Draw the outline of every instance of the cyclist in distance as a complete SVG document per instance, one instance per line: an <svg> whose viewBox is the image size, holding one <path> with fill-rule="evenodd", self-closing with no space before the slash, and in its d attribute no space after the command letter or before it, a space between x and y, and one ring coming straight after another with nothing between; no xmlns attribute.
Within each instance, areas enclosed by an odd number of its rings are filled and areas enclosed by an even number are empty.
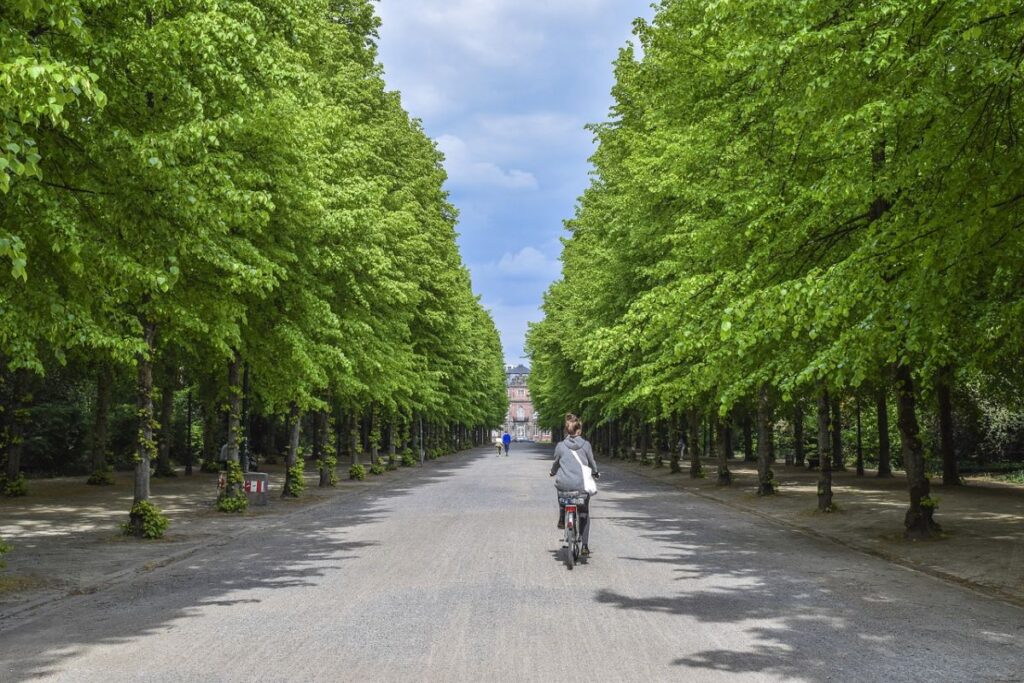
<svg viewBox="0 0 1024 683"><path fill-rule="evenodd" d="M590 467L595 479L599 478L599 474L591 445L582 435L582 423L578 417L570 413L565 416L565 428L566 438L556 445L555 459L549 475L555 477L555 487L559 493L573 491L584 492L583 465ZM589 510L590 494L585 494L586 501L579 509L580 515L582 550L583 555L590 555L589 542L590 525ZM560 505L558 528L565 529L565 514L564 507Z"/></svg>

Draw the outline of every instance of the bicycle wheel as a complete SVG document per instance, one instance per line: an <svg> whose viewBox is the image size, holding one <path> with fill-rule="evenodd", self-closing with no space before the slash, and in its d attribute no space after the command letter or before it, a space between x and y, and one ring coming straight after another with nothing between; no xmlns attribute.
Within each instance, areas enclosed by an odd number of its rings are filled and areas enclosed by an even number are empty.
<svg viewBox="0 0 1024 683"><path fill-rule="evenodd" d="M566 564L569 570L573 569L575 563L576 557L573 546L575 533L573 528L575 525L574 515L569 512L566 516L566 534L564 546Z"/></svg>

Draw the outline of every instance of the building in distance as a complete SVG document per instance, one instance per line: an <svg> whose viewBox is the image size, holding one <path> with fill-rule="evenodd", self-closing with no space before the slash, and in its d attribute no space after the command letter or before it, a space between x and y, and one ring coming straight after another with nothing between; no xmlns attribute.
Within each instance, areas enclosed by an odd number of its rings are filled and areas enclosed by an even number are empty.
<svg viewBox="0 0 1024 683"><path fill-rule="evenodd" d="M527 382L529 374L529 368L521 364L516 366L506 365L506 384L509 403L509 409L505 421L504 428L516 441L551 441L551 432L540 427L539 422L539 416L533 407Z"/></svg>

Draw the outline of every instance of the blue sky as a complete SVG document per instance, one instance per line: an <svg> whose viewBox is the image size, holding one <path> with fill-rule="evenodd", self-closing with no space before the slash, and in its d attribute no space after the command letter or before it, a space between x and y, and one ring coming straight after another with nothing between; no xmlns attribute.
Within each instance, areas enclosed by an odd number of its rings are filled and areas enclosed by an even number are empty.
<svg viewBox="0 0 1024 683"><path fill-rule="evenodd" d="M527 321L539 319L543 291L560 275L559 252L564 220L572 216L575 202L587 184L592 140L584 124L607 120L613 76L611 63L631 35L633 18L652 15L648 0L380 0L377 8L382 20L380 53L389 87L401 91L405 108L423 124L445 154L451 198L460 211L459 240L464 260L472 272L474 288L497 322L508 363L521 361Z"/></svg>

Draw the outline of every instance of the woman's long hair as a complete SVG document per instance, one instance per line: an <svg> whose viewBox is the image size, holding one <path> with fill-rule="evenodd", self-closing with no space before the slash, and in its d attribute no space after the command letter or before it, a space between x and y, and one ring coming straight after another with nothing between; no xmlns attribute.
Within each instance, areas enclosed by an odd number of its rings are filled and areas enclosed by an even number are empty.
<svg viewBox="0 0 1024 683"><path fill-rule="evenodd" d="M567 413L565 416L565 431L568 436L580 436L582 429L582 422L577 416L571 413Z"/></svg>

